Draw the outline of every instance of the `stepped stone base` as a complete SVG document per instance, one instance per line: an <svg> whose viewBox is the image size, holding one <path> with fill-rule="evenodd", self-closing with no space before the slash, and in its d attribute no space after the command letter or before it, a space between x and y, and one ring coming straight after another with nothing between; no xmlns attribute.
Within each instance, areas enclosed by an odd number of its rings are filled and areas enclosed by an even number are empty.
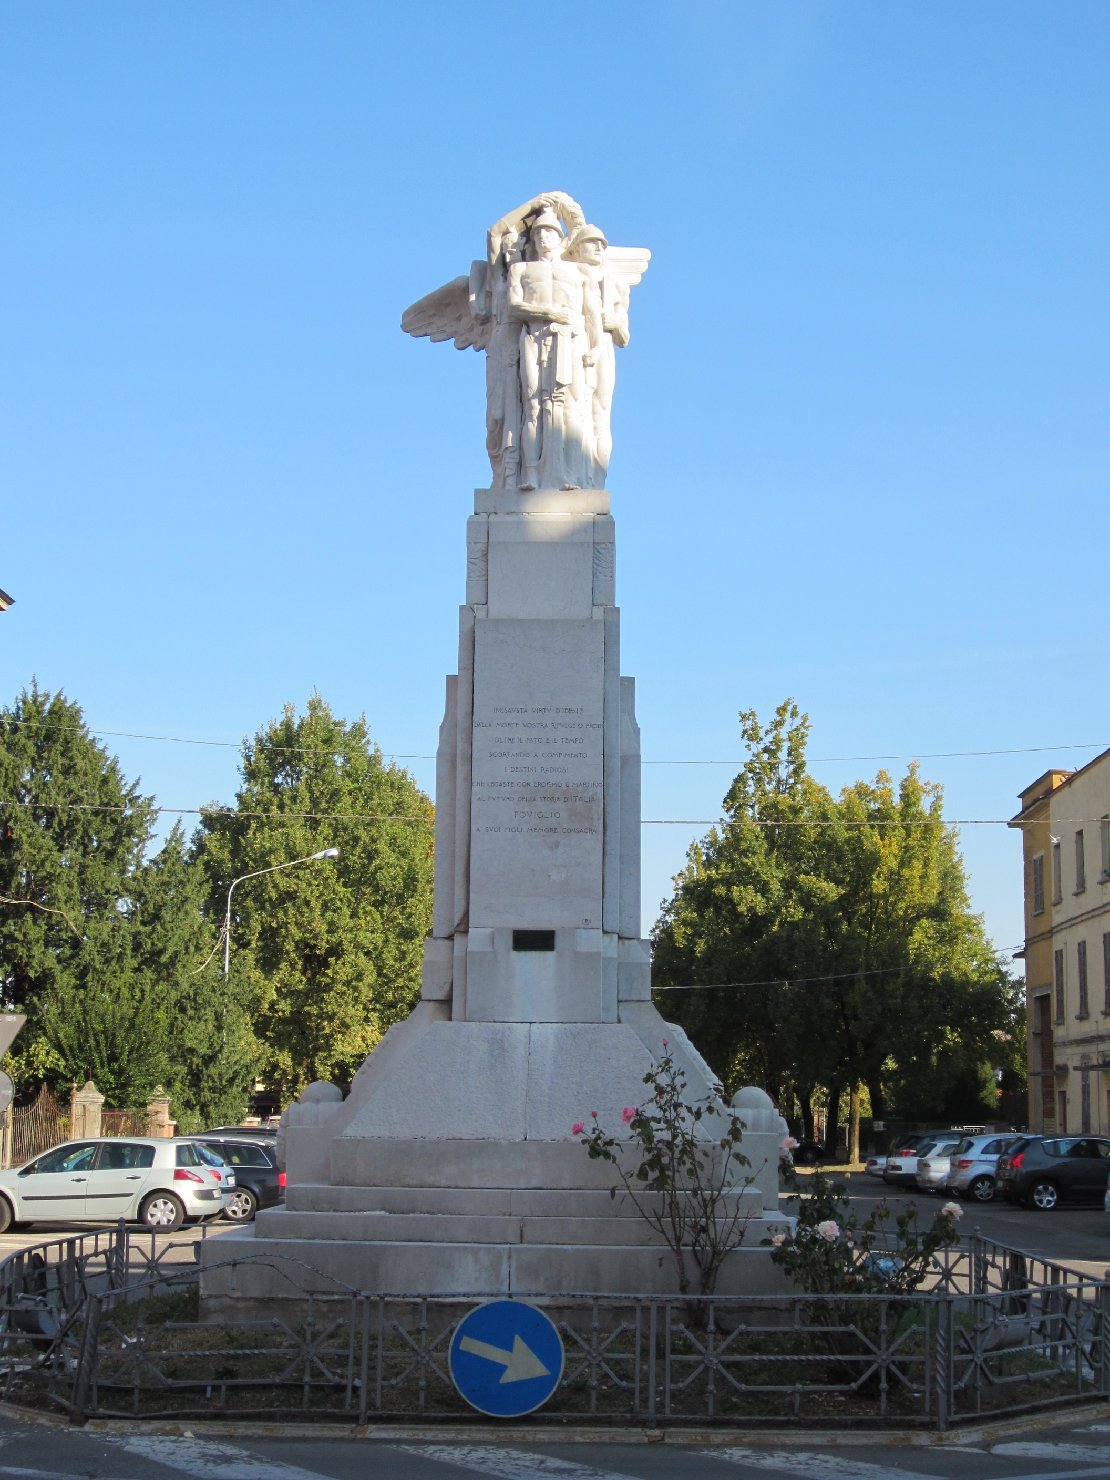
<svg viewBox="0 0 1110 1480"><path fill-rule="evenodd" d="M693 1086L708 1088L712 1077L680 1030L664 1023L649 1003L635 1003L628 1022L594 1025L461 1023L420 1011L392 1030L359 1072L347 1102L310 1100L287 1111L282 1134L289 1178L286 1206L261 1211L252 1226L207 1242L202 1249L202 1295L208 1315L290 1312L309 1294L341 1300L356 1292L451 1297L674 1294L679 1286L673 1257L626 1193L610 1191L619 1179L610 1163L590 1159L570 1131L596 1105L606 1131L627 1137L619 1109L643 1097L643 1078L663 1037ZM725 1200L746 1219L745 1244L726 1259L716 1288L722 1293L775 1293L782 1284L762 1242L787 1225L778 1212L778 1154L782 1128L777 1112L741 1111L749 1125L743 1148L752 1163ZM433 1125L450 1128L446 1137L433 1134Z"/></svg>
<svg viewBox="0 0 1110 1480"><path fill-rule="evenodd" d="M274 1237L248 1227L205 1242L204 1305L206 1316L250 1318L279 1313L290 1320L309 1293L342 1302L355 1293L480 1299L507 1295L556 1304L560 1295L672 1295L678 1290L675 1266L670 1250L647 1241L657 1237L643 1224L623 1229L629 1242L614 1242L617 1230L590 1221L573 1229L580 1243L528 1241L528 1231L539 1241L543 1229L510 1229L473 1226L498 1220L462 1219L458 1227L444 1231L440 1218L437 1233L451 1232L451 1240L421 1241L412 1224L399 1239L368 1228L366 1238L333 1236L323 1241L311 1235ZM756 1218L749 1225L746 1245L727 1256L715 1288L719 1294L779 1294L786 1286L759 1242L785 1227L785 1220ZM497 1236L497 1242L483 1241L482 1234ZM606 1241L589 1242L600 1231ZM552 1229L556 1239L569 1230ZM689 1268L696 1290L696 1269Z"/></svg>

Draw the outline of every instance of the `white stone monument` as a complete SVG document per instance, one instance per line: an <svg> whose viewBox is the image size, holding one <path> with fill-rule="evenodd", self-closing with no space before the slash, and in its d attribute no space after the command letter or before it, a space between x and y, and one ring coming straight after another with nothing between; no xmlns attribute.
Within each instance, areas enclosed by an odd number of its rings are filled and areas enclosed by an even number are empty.
<svg viewBox="0 0 1110 1480"><path fill-rule="evenodd" d="M485 260L405 313L404 329L487 351L487 436L494 486L478 491L467 528L465 604L460 608L458 674L449 678L438 748L434 930L426 945L422 1000L362 1064L346 1101L331 1086L312 1086L282 1117L288 1180L285 1207L260 1212L255 1224L204 1249L206 1267L241 1244L266 1257L255 1265L204 1269L202 1291L210 1304L346 1288L420 1294L663 1292L677 1289L671 1258L625 1197L610 1198L614 1169L588 1157L570 1127L596 1110L603 1127L622 1133L621 1110L646 1098L644 1079L667 1040L694 1097L714 1095L713 1075L680 1030L664 1022L650 1000L650 949L640 932L640 763L633 680L620 674L614 523L603 481L609 458L614 349L627 344L629 291L648 267L647 251L612 248L568 196L553 193L533 199L490 229ZM719 1289L757 1289L773 1282L761 1238L778 1219L778 1158L785 1126L776 1112L760 1109L744 1140L755 1181L736 1192L752 1216L744 1248L726 1261Z"/></svg>

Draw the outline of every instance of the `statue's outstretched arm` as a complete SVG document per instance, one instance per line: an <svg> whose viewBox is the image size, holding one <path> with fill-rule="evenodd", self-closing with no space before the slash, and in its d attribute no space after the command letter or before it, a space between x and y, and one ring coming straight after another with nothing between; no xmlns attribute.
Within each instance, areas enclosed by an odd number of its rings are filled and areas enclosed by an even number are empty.
<svg viewBox="0 0 1110 1480"><path fill-rule="evenodd" d="M506 214L490 227L487 236L487 256L491 266L496 263L506 234L523 232L527 219L546 207L554 210L568 233L586 222L581 206L564 192L545 192L534 197Z"/></svg>

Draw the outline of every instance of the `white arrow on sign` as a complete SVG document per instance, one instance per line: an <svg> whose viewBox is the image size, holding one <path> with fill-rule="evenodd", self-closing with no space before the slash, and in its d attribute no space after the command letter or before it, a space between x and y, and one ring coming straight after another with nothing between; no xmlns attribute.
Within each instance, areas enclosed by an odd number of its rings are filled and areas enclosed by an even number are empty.
<svg viewBox="0 0 1110 1480"><path fill-rule="evenodd" d="M511 1352L464 1335L459 1344L460 1350L504 1366L505 1370L499 1383L510 1383L550 1375L549 1370L541 1362L518 1334L514 1336L513 1348Z"/></svg>

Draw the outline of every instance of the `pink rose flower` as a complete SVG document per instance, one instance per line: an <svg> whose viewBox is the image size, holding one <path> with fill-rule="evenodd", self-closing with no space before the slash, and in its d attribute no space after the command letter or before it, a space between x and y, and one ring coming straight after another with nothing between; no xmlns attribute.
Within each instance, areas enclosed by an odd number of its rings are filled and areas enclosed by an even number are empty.
<svg viewBox="0 0 1110 1480"><path fill-rule="evenodd" d="M582 1134L585 1128L583 1121L578 1121L573 1124L571 1133L573 1137Z"/></svg>
<svg viewBox="0 0 1110 1480"><path fill-rule="evenodd" d="M963 1210L956 1202L948 1202L941 1208L941 1215L955 1221L961 1219L963 1215Z"/></svg>
<svg viewBox="0 0 1110 1480"><path fill-rule="evenodd" d="M839 1228L837 1223L832 1220L826 1220L816 1225L816 1231L819 1236L827 1241L832 1242L838 1238L839 1234Z"/></svg>
<svg viewBox="0 0 1110 1480"><path fill-rule="evenodd" d="M596 1120L597 1119L598 1113L595 1109L590 1112L591 1117Z"/></svg>
<svg viewBox="0 0 1110 1480"><path fill-rule="evenodd" d="M625 1106L622 1111L622 1119L625 1124L630 1123L636 1113L636 1106Z"/></svg>

